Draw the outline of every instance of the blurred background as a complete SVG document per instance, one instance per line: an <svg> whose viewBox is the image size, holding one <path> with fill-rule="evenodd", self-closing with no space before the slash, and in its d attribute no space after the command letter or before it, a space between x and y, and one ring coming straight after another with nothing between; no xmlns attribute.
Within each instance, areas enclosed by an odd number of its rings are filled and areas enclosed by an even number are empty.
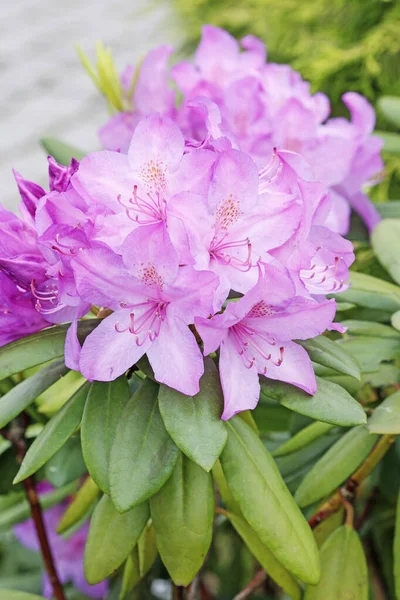
<svg viewBox="0 0 400 600"><path fill-rule="evenodd" d="M269 61L290 64L311 82L314 91L323 90L331 99L334 114L341 114L344 109L340 102L341 95L349 90L361 92L375 105L381 95L400 95L400 3L396 0L282 0L249 0L242 2L235 0L132 0L97 0L95 4L70 0L67 5L56 0L22 0L7 4L0 18L0 72L2 87L0 102L0 126L1 130L0 167L3 194L2 201L8 208L15 208L18 201L11 170L15 168L27 178L45 180L45 160L37 142L42 135L51 135L85 150L95 149L98 144L96 130L106 117L105 105L81 67L74 48L76 42L90 55L99 39L112 48L118 67L134 62L150 48L161 43L171 43L183 54L190 54L199 40L201 24L206 23L222 26L238 37L251 33L264 39L268 46ZM386 182L374 191L375 199L386 200L388 187L399 180L400 157L387 155ZM378 112L378 129L393 129ZM391 198L400 197L400 188L390 192Z"/></svg>

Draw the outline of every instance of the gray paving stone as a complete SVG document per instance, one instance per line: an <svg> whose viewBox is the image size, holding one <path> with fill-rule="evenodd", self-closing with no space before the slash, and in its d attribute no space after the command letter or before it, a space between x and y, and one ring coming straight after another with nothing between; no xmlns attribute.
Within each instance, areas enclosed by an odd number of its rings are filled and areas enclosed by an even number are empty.
<svg viewBox="0 0 400 600"><path fill-rule="evenodd" d="M8 208L16 210L19 199L12 173L13 167L26 177L42 183L46 182L46 158L37 141L42 135L51 135L89 151L98 147L97 128L108 117L105 104L96 92L92 83L82 69L75 53L74 44L78 43L93 58L95 41L100 40L112 47L117 65L121 68L128 62L135 62L142 54L159 43L179 44L180 38L177 22L168 1L124 0L18 0L18 2L3 2L0 20L0 154L1 202Z"/></svg>

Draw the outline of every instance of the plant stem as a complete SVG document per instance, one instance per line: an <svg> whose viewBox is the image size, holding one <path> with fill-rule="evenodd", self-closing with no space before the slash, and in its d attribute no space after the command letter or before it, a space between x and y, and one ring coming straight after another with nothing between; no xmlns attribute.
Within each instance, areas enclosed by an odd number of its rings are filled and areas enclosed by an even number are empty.
<svg viewBox="0 0 400 600"><path fill-rule="evenodd" d="M341 507L343 497L352 501L357 490L360 485L371 473L389 449L397 437L393 435L383 435L374 447L364 462L353 474L347 481L343 487L335 492L330 499L323 504L319 509L309 520L309 524L311 528L315 528L319 523L327 518Z"/></svg>
<svg viewBox="0 0 400 600"><path fill-rule="evenodd" d="M244 600L250 597L261 584L266 580L267 576L266 572L264 570L260 570L244 589L240 593L235 596L233 600Z"/></svg>
<svg viewBox="0 0 400 600"><path fill-rule="evenodd" d="M183 600L184 598L184 594L185 588L181 586L176 586L178 585L173 584L172 596L172 600Z"/></svg>
<svg viewBox="0 0 400 600"><path fill-rule="evenodd" d="M42 511L37 493L33 476L25 478L23 483L32 518L37 535L43 560L56 600L66 600L64 592L57 573L44 522ZM22 426L13 423L11 427L10 431L1 431L2 435L11 442L15 450L17 461L21 465L26 453L26 447L24 437L26 426L25 422ZM26 414L21 416L25 421Z"/></svg>

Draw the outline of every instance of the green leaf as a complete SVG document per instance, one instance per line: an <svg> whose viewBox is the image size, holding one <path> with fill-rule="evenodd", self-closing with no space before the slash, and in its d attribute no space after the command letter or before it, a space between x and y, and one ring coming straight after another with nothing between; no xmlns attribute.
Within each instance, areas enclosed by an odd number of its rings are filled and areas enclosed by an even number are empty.
<svg viewBox="0 0 400 600"><path fill-rule="evenodd" d="M400 154L400 135L397 133L382 131L374 131L374 135L382 139L384 142L383 150L386 152L390 152L396 154ZM380 202L377 206L378 210Z"/></svg>
<svg viewBox="0 0 400 600"><path fill-rule="evenodd" d="M400 288L392 283L358 272L350 272L350 278L351 286L345 291L340 294L342 301L347 301L366 308L387 311L391 313L395 312L400 309Z"/></svg>
<svg viewBox="0 0 400 600"><path fill-rule="evenodd" d="M63 446L52 456L46 464L44 470L45 478L55 487L61 487L73 481L86 474L86 466L84 462L81 447L79 436L74 436L67 440Z"/></svg>
<svg viewBox="0 0 400 600"><path fill-rule="evenodd" d="M400 434L400 391L398 391L388 397L376 408L371 416L368 420L367 426L370 433L379 434Z"/></svg>
<svg viewBox="0 0 400 600"><path fill-rule="evenodd" d="M0 589L0 600L45 600L43 596L40 596L19 591L3 589Z"/></svg>
<svg viewBox="0 0 400 600"><path fill-rule="evenodd" d="M359 365L350 354L337 343L324 336L320 336L306 341L298 341L297 343L304 347L308 353L312 361L320 365L333 369L334 371L360 379L361 377Z"/></svg>
<svg viewBox="0 0 400 600"><path fill-rule="evenodd" d="M104 492L110 494L109 478L108 474L111 450L116 434L117 425L130 397L129 385L124 375L111 382L93 382L90 388L84 412L81 430L82 448L85 461L89 472L100 489Z"/></svg>
<svg viewBox="0 0 400 600"><path fill-rule="evenodd" d="M233 498L230 492L219 461L218 461L213 469L213 474L217 483L218 489L224 502L228 509L225 514L252 554L272 579L294 600L301 598L301 590L298 584L294 578L276 559L272 553L262 542L257 534L245 520L239 507Z"/></svg>
<svg viewBox="0 0 400 600"><path fill-rule="evenodd" d="M358 425L366 422L366 418L365 413L361 405L347 392L340 386L327 380L317 377L318 390L312 397L297 387L285 383L269 380L260 376L261 390L261 402L264 397L279 401L284 406L293 411L320 421L337 425L346 426Z"/></svg>
<svg viewBox="0 0 400 600"><path fill-rule="evenodd" d="M383 361L390 361L400 357L400 337L383 337L361 336L357 338L352 338L341 341L341 344L346 347L347 351L353 355L359 363L363 373L371 373L377 371Z"/></svg>
<svg viewBox="0 0 400 600"><path fill-rule="evenodd" d="M388 325L367 321L356 320L352 319L353 320L345 320L341 322L347 329L346 335L351 337L354 336L377 337L400 340L400 333ZM343 343L340 340L339 343Z"/></svg>
<svg viewBox="0 0 400 600"><path fill-rule="evenodd" d="M45 137L40 140L40 143L44 150L50 155L60 164L66 166L70 164L72 158L75 158L77 160L81 160L87 153L81 150L67 144L61 141L51 137Z"/></svg>
<svg viewBox="0 0 400 600"><path fill-rule="evenodd" d="M222 468L232 495L239 505L244 517L281 564L303 581L316 583L320 576L318 552L312 532L288 490L273 459L251 428L240 419L235 417L228 422L228 440L220 458Z"/></svg>
<svg viewBox="0 0 400 600"><path fill-rule="evenodd" d="M0 529L9 528L16 524L26 520L30 517L30 507L28 503L24 498L19 501L6 508L2 508L0 515ZM50 508L61 502L76 491L78 483L74 482L46 494L40 496L40 503L43 510Z"/></svg>
<svg viewBox="0 0 400 600"><path fill-rule="evenodd" d="M62 359L48 365L31 377L20 383L13 388L6 394L0 398L0 428L4 427L30 405L34 401L36 397L53 384L69 370L64 364L64 360Z"/></svg>
<svg viewBox="0 0 400 600"><path fill-rule="evenodd" d="M296 492L295 499L301 507L307 506L319 500L330 493L347 479L369 454L377 440L378 436L370 434L368 430L365 426L359 426L348 431L319 459L305 477Z"/></svg>
<svg viewBox="0 0 400 600"><path fill-rule="evenodd" d="M398 332L400 332L400 311L398 311L391 316L391 324L394 329Z"/></svg>
<svg viewBox="0 0 400 600"><path fill-rule="evenodd" d="M87 383L82 386L58 412L54 415L31 445L26 454L19 471L13 483L17 483L34 473L50 459L67 441L76 431L80 425L85 404L89 387Z"/></svg>
<svg viewBox="0 0 400 600"><path fill-rule="evenodd" d="M70 324L53 326L31 335L17 340L0 348L0 379L19 373L27 369L64 356L65 337ZM90 334L99 323L100 319L87 319L78 323L78 337L80 342L83 343L84 339Z"/></svg>
<svg viewBox="0 0 400 600"><path fill-rule="evenodd" d="M140 537L137 545L128 557L124 569L121 590L119 598L122 600L137 584L145 576L152 566L158 554L156 543L155 533L153 524L149 522Z"/></svg>
<svg viewBox="0 0 400 600"><path fill-rule="evenodd" d="M217 369L212 359L208 358L205 361L205 371L200 381L200 391L197 395L192 397L186 396L169 387L161 385L159 393L159 406L161 415L167 430L177 446L187 456L208 472L220 455L227 439L227 431L224 422L220 419L223 407L223 395Z"/></svg>
<svg viewBox="0 0 400 600"><path fill-rule="evenodd" d="M100 491L96 484L94 482L90 475L85 481L63 515L57 527L57 533L62 534L81 520L89 511L96 501Z"/></svg>
<svg viewBox="0 0 400 600"><path fill-rule="evenodd" d="M184 455L180 453L171 477L156 495L150 499L150 510L155 530L157 546L163 562L175 584L187 586L202 566L211 543L214 512L214 495L211 474L207 473Z"/></svg>
<svg viewBox="0 0 400 600"><path fill-rule="evenodd" d="M394 539L393 549L394 555L394 568L393 566L394 573L396 596L397 600L400 600L400 493L399 493L397 501L396 517Z"/></svg>
<svg viewBox="0 0 400 600"><path fill-rule="evenodd" d="M337 600L341 599L362 600L368 600L368 573L366 561L362 545L358 536L352 527L345 525L338 528L323 544L320 551L322 574L318 584L308 586L305 593L304 600Z"/></svg>
<svg viewBox="0 0 400 600"><path fill-rule="evenodd" d="M149 510L147 502L139 505L123 514L117 512L109 496L104 495L96 507L91 519L84 557L84 566L85 576L89 584L93 585L103 580L113 573L123 562L136 544L149 518Z"/></svg>
<svg viewBox="0 0 400 600"><path fill-rule="evenodd" d="M397 127L400 127L400 98L396 96L383 96L378 99L377 105L379 110L380 110L387 120Z"/></svg>
<svg viewBox="0 0 400 600"><path fill-rule="evenodd" d="M322 422L315 422L301 430L295 435L280 446L271 454L275 457L280 457L295 452L308 445L328 432L335 426L331 424Z"/></svg>
<svg viewBox="0 0 400 600"><path fill-rule="evenodd" d="M371 234L371 241L373 249L378 259L397 283L400 283L400 219L384 219L376 225Z"/></svg>
<svg viewBox="0 0 400 600"><path fill-rule="evenodd" d="M109 476L112 496L115 505L120 512L124 512L133 506L141 503L159 490L170 476L179 455L179 451L165 428L158 406L157 397L159 386L147 378L127 404L121 416L117 427L115 439L111 452Z"/></svg>

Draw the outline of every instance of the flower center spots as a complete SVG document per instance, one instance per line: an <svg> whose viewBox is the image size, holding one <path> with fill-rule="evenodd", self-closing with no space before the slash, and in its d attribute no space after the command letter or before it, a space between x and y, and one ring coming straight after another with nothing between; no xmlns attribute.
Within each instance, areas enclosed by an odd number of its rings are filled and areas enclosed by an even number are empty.
<svg viewBox="0 0 400 600"><path fill-rule="evenodd" d="M155 224L166 219L166 201L159 191L149 192L146 193L145 198L138 195L138 186L134 185L132 196L128 198L128 203L126 204L122 201L121 194L116 197L120 205L124 207L127 217L138 224L145 225Z"/></svg>
<svg viewBox="0 0 400 600"><path fill-rule="evenodd" d="M129 315L129 326L122 329L119 323L115 323L115 331L120 333L128 332L136 336L136 344L141 347L147 339L152 342L158 337L162 323L165 319L168 302L147 299L145 302L134 304L120 303L121 308L134 309Z"/></svg>
<svg viewBox="0 0 400 600"><path fill-rule="evenodd" d="M276 309L270 305L267 305L265 301L261 299L261 301L254 305L250 311L247 316L250 318L255 318L268 316L272 316L276 314Z"/></svg>
<svg viewBox="0 0 400 600"><path fill-rule="evenodd" d="M240 203L238 199L234 199L231 193L228 198L220 203L217 209L216 214L216 222L223 230L227 230L232 224L238 221L241 215L240 207Z"/></svg>
<svg viewBox="0 0 400 600"><path fill-rule="evenodd" d="M166 167L162 161L156 161L152 159L140 168L140 176L143 181L148 187L152 189L161 190L166 187L166 176L165 178Z"/></svg>
<svg viewBox="0 0 400 600"><path fill-rule="evenodd" d="M161 290L163 287L163 281L161 277L158 273L155 267L152 263L148 263L147 267L143 265L138 269L138 273L137 275L140 280L146 285L150 287L159 287Z"/></svg>
<svg viewBox="0 0 400 600"><path fill-rule="evenodd" d="M277 347L275 338L271 338L265 333L258 331L246 322L242 321L231 328L231 331L237 352L241 357L245 366L250 369L255 365L259 373L266 374L268 370L268 362L278 368L284 360L284 346Z"/></svg>

